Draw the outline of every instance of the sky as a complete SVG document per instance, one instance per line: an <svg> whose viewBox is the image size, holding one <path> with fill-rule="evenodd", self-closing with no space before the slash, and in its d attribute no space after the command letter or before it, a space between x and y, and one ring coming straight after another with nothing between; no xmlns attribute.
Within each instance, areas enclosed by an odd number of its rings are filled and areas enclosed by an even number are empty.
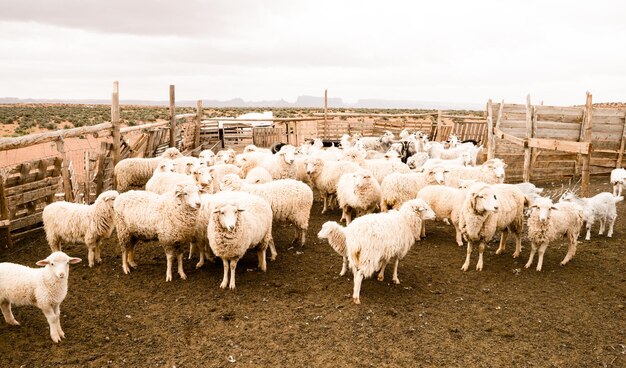
<svg viewBox="0 0 626 368"><path fill-rule="evenodd" d="M554 105L584 104L586 90L593 93L595 102L626 101L626 1L437 1L241 0L172 1L168 0L18 0L0 0L0 97L88 99L109 99L113 80L119 80L121 99L168 100L168 85L176 84L177 100L217 99L224 100L238 97L248 100L295 100L298 95L321 96L327 87L330 97L341 97L347 102L368 98L401 100L482 103L489 99L522 102L530 92L533 101Z"/></svg>

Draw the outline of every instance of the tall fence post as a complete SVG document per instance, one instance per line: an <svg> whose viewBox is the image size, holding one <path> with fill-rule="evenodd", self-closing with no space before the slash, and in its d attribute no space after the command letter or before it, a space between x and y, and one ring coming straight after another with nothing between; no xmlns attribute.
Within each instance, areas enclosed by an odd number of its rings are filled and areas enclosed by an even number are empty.
<svg viewBox="0 0 626 368"><path fill-rule="evenodd" d="M626 144L626 116L624 116L624 121L621 139L620 142L620 146L616 161L615 168L620 168L622 167L622 163L623 155Z"/></svg>
<svg viewBox="0 0 626 368"><path fill-rule="evenodd" d="M531 162L531 149L528 144L528 142L532 134L532 107L531 103L530 94L528 94L526 101L526 119L525 124L526 128L524 144L524 152L523 175L523 182L530 182Z"/></svg>
<svg viewBox="0 0 626 368"><path fill-rule="evenodd" d="M169 147L176 147L176 127L175 104L175 85L169 85L169 101L170 123L170 142Z"/></svg>
<svg viewBox="0 0 626 368"><path fill-rule="evenodd" d="M65 199L64 201L73 202L73 195L71 187L71 182L69 168L69 162L67 158L64 142L62 137L56 140L56 146L57 150L61 155L62 161L61 172L62 176Z"/></svg>
<svg viewBox="0 0 626 368"><path fill-rule="evenodd" d="M328 130L328 122L327 118L328 110L328 91L329 90L325 89L324 96L324 138L326 138L327 140L328 134L327 135Z"/></svg>
<svg viewBox="0 0 626 368"><path fill-rule="evenodd" d="M442 130L442 111L440 110L437 111L437 115L436 128L435 133L433 137L433 141L437 141Z"/></svg>
<svg viewBox="0 0 626 368"><path fill-rule="evenodd" d="M492 101L490 98L487 103L487 159L494 159L494 152L495 146L494 148L493 129L493 118Z"/></svg>
<svg viewBox="0 0 626 368"><path fill-rule="evenodd" d="M196 120L195 124L194 141L194 149L200 146L200 137L201 125L203 114L203 101L198 99L197 103Z"/></svg>
<svg viewBox="0 0 626 368"><path fill-rule="evenodd" d="M0 254L2 251L2 247L11 248L12 246L11 230L9 216L8 205L7 200L5 195L4 184L5 177L0 174L0 240L4 240L0 244L5 244L5 246L0 246Z"/></svg>
<svg viewBox="0 0 626 368"><path fill-rule="evenodd" d="M582 172L581 195L585 197L589 196L590 170L590 163L592 151L593 149L591 144L592 132L592 118L593 112L592 99L592 95L590 92L586 92L586 98L585 111L584 115L582 141L590 143L589 152L583 156L582 167Z"/></svg>
<svg viewBox="0 0 626 368"><path fill-rule="evenodd" d="M113 87L112 99L111 110L112 137L113 149L113 165L116 165L120 160L121 139L120 130L120 117L119 94L119 82L114 80Z"/></svg>

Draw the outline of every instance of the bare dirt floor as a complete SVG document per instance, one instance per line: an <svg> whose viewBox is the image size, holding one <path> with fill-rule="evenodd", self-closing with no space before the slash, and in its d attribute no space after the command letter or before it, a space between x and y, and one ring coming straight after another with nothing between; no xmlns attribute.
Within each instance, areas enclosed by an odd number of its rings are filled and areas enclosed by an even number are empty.
<svg viewBox="0 0 626 368"><path fill-rule="evenodd" d="M20 326L0 325L0 367L175 367L282 366L537 367L626 367L626 203L620 203L614 237L597 236L597 225L590 241L581 241L575 258L565 267L559 265L566 252L566 240L548 247L542 272L524 268L530 247L526 238L521 258L513 259L511 241L504 255L495 256L495 242L486 251L484 271L460 271L466 249L455 246L453 227L437 223L428 226L429 236L415 245L399 267L400 286L392 284L389 269L383 283L371 278L363 282L360 305L352 304L352 275L338 277L342 259L324 242L315 237L324 221L340 219L339 211L322 216L316 202L305 248L290 246L291 228L276 226L274 233L279 255L264 274L256 269L256 256L251 251L238 265L236 291L218 289L222 274L221 262L196 271L195 260L186 262L187 282L174 275L174 282L165 283L165 256L157 243L140 244L137 253L139 267L129 275L123 275L115 237L107 241L103 253L104 263L89 270L86 263L86 249L82 246L67 246L64 251L85 260L71 269L69 293L61 308L66 339L57 345L50 340L44 315L34 307L13 308ZM32 265L50 253L43 233L24 240L0 256L0 260ZM592 193L611 190L606 177L594 178ZM474 252L472 268L478 257ZM560 188L560 182L548 184Z"/></svg>

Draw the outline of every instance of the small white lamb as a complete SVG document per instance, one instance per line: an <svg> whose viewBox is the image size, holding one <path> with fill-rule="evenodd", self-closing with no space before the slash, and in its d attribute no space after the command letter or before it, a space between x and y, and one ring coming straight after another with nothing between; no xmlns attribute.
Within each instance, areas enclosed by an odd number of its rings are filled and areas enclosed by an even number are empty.
<svg viewBox="0 0 626 368"><path fill-rule="evenodd" d="M344 228L335 221L328 221L322 225L322 227L317 236L320 239L326 239L331 246L343 259L342 268L339 275L344 276L347 270L348 266L348 260L346 250L346 245L345 234L343 230Z"/></svg>
<svg viewBox="0 0 626 368"><path fill-rule="evenodd" d="M81 258L70 257L65 253L58 251L49 255L46 259L38 261L36 265L44 267L36 269L12 263L0 263L0 308L7 324L12 325L21 325L13 316L11 309L12 305L19 306L30 305L35 306L42 310L49 324L51 338L56 344L65 336L60 323L60 306L68 292L69 264L75 264L81 261Z"/></svg>
<svg viewBox="0 0 626 368"><path fill-rule="evenodd" d="M626 180L626 169L622 168L618 168L611 171L610 182L613 186L613 196L621 196Z"/></svg>
<svg viewBox="0 0 626 368"><path fill-rule="evenodd" d="M624 199L624 197L614 197L610 192L603 192L589 198L580 198L573 192L568 190L560 197L559 202L569 202L576 203L583 208L583 218L586 224L586 235L585 240L590 240L591 228L596 221L600 222L599 236L604 233L606 223L609 222L609 228L607 233L607 237L612 237L614 224L617 217L616 204Z"/></svg>
<svg viewBox="0 0 626 368"><path fill-rule="evenodd" d="M76 243L85 244L88 249L88 259L89 267L94 267L94 261L101 263L101 240L110 237L115 226L113 204L119 193L115 191L107 191L100 194L93 205L80 204L62 201L49 204L43 210L42 217L47 240L52 252L61 250L62 243Z"/></svg>
<svg viewBox="0 0 626 368"><path fill-rule="evenodd" d="M566 265L574 256L576 252L577 240L583 220L582 209L578 204L566 202L562 202L554 204L550 198L537 197L531 207L531 214L527 221L528 227L528 236L531 241L531 250L529 258L524 268L528 268L532 265L535 253L539 245L539 256L536 270L541 271L545 251L550 242L567 235L569 242L569 246L567 254L560 265Z"/></svg>

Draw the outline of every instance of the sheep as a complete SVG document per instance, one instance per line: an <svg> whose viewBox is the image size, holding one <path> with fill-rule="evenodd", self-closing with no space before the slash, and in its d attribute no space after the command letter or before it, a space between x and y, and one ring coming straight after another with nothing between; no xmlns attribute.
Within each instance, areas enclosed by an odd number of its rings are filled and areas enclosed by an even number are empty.
<svg viewBox="0 0 626 368"><path fill-rule="evenodd" d="M401 162L400 155L396 150L390 149L390 150L386 152L383 156L383 160L384 159L388 161L396 161Z"/></svg>
<svg viewBox="0 0 626 368"><path fill-rule="evenodd" d="M551 198L537 197L531 207L531 214L527 221L528 229L528 236L531 241L531 251L528 261L525 265L526 269L532 265L535 253L539 246L539 255L536 270L541 271L545 251L550 242L566 235L569 239L569 245L567 254L561 263L562 266L568 263L574 256L576 252L577 240L583 220L583 210L577 203L563 202L553 204Z"/></svg>
<svg viewBox="0 0 626 368"><path fill-rule="evenodd" d="M505 184L488 185L483 183L478 183L469 188L459 214L459 226L463 236L467 243L467 250L466 259L461 269L466 272L469 267L470 259L473 246L479 245L479 258L476 267L477 272L483 270L483 255L485 244L492 240L496 232L501 232L500 245L495 254L500 254L505 248L507 236L510 232L515 238L516 247L513 257L517 258L521 252L521 236L523 228L523 218L524 207L528 205L528 199L515 185Z"/></svg>
<svg viewBox="0 0 626 368"><path fill-rule="evenodd" d="M328 210L329 199L336 193L337 184L341 176L346 173L351 173L361 169L356 163L343 161L325 161L318 157L310 157L306 159L306 162L307 173L315 189L318 190L323 200L323 206L322 215Z"/></svg>
<svg viewBox="0 0 626 368"><path fill-rule="evenodd" d="M421 168L428 159L428 154L424 152L417 152L409 157L408 158L406 164L408 165L410 169L416 169Z"/></svg>
<svg viewBox="0 0 626 368"><path fill-rule="evenodd" d="M137 187L142 188L151 177L157 168L158 164L163 160L172 160L183 156L177 148L168 148L159 157L151 158L129 158L121 160L114 168L114 175L115 188L121 193L131 189L133 187Z"/></svg>
<svg viewBox="0 0 626 368"><path fill-rule="evenodd" d="M233 164L235 161L235 151L232 149L224 149L226 150L221 150L217 152L215 159L215 163L217 164L221 163L222 164Z"/></svg>
<svg viewBox="0 0 626 368"><path fill-rule="evenodd" d="M111 236L114 228L114 217L113 204L119 193L115 191L106 191L101 193L92 205L79 204L64 201L51 203L44 208L42 215L46 237L51 251L60 251L62 242L67 243L81 243L86 245L88 249L88 261L89 267L94 267L94 260L98 263L102 263L101 254L101 240Z"/></svg>
<svg viewBox="0 0 626 368"><path fill-rule="evenodd" d="M368 170L362 169L352 173L343 174L340 178L337 185L337 197L339 205L342 209L342 219L344 217L348 226L352 220L353 214L355 218L364 214L372 213L376 209L380 202L381 198L381 189L379 183L372 177L372 173Z"/></svg>
<svg viewBox="0 0 626 368"><path fill-rule="evenodd" d="M327 149L322 149L314 151L309 154L309 157L312 157L321 158L326 161L337 161L342 159L343 154L343 150L336 147L331 147Z"/></svg>
<svg viewBox="0 0 626 368"><path fill-rule="evenodd" d="M213 180L212 185L212 189L211 193L216 193L220 190L219 185L225 175L230 174L235 174L241 177L242 175L242 170L238 167L234 165L230 164L217 164L209 168L209 172Z"/></svg>
<svg viewBox="0 0 626 368"><path fill-rule="evenodd" d="M207 228L211 214L212 209L211 208L212 202L214 195L203 193L200 197L201 204L196 217L194 227L194 241L191 242L189 252L189 259L191 259L194 252L197 248L199 260L195 267L197 269L202 267L207 259L212 262L214 262L214 256L208 244L207 232Z"/></svg>
<svg viewBox="0 0 626 368"><path fill-rule="evenodd" d="M251 184L258 184L265 183L269 182L273 180L271 174L265 168L261 167L255 167L248 172L245 178L245 181Z"/></svg>
<svg viewBox="0 0 626 368"><path fill-rule="evenodd" d="M353 148L344 152L342 159L348 161L354 162L366 169L370 170L378 182L382 184L383 179L388 175L395 172L402 173L407 173L411 170L406 164L396 161L391 161L384 159L373 159L367 160L361 151L357 148Z"/></svg>
<svg viewBox="0 0 626 368"><path fill-rule="evenodd" d="M447 176L446 185L454 187L458 187L460 179L474 179L481 182L489 184L496 184L503 183L505 179L505 169L507 166L501 159L490 159L482 164L481 166L473 167L456 167L450 168L450 174Z"/></svg>
<svg viewBox="0 0 626 368"><path fill-rule="evenodd" d="M573 192L568 190L560 197L559 202L570 202L579 204L583 209L583 216L586 226L586 233L585 240L590 240L591 232L591 228L597 219L600 223L599 236L604 233L606 223L608 220L609 226L607 237L612 237L614 224L617 217L616 207L616 203L620 202L625 198L621 196L615 197L609 192L603 192L589 198L580 198Z"/></svg>
<svg viewBox="0 0 626 368"><path fill-rule="evenodd" d="M292 179L283 179L261 184L248 184L235 175L230 174L224 177L220 187L221 190L242 191L257 195L264 199L271 205L274 221L285 221L294 224L296 228L296 235L293 241L294 244L298 243L303 246L306 240L306 233L308 228L310 213L313 201L313 192L306 184ZM273 261L276 257L276 252L272 245L270 248Z"/></svg>
<svg viewBox="0 0 626 368"><path fill-rule="evenodd" d="M370 150L384 152L388 150L393 142L394 138L393 133L389 131L385 131L381 137L362 137L358 139L354 146L361 149L366 150L364 151Z"/></svg>
<svg viewBox="0 0 626 368"><path fill-rule="evenodd" d="M270 149L264 148L260 148L253 144L249 145L248 145L244 148L243 153L258 152L260 152L270 154L275 153ZM279 145L283 143L280 143L276 145Z"/></svg>
<svg viewBox="0 0 626 368"><path fill-rule="evenodd" d="M171 173L175 172L175 168L173 160L162 160L158 165L155 170L152 176L163 173Z"/></svg>
<svg viewBox="0 0 626 368"><path fill-rule="evenodd" d="M213 196L211 213L207 230L207 236L210 247L214 254L222 259L224 270L223 280L219 288L226 288L235 289L235 272L237 263L243 256L248 249L257 247L258 265L262 272L266 272L266 261L265 256L267 247L273 245L272 230L272 210L269 204L260 197L243 192L224 192Z"/></svg>
<svg viewBox="0 0 626 368"><path fill-rule="evenodd" d="M442 159L429 159L424 162L421 169L428 169L439 166L446 167L457 167L472 166L471 162L472 163L470 155L466 151L458 157L454 159L447 159L449 160Z"/></svg>
<svg viewBox="0 0 626 368"><path fill-rule="evenodd" d="M467 190L440 185L427 185L418 192L417 197L424 200L431 208L434 212L437 219L441 219L445 222L448 218L452 223L456 231L456 235L455 239L458 246L463 246L462 234L459 225L459 214L464 201ZM425 237L425 226L422 229L422 237Z"/></svg>
<svg viewBox="0 0 626 368"><path fill-rule="evenodd" d="M296 150L294 146L288 145L284 145L278 153L273 155L259 152L254 152L242 155L238 159L238 163L241 167L243 175L246 176L249 171L255 167L263 167L270 173L273 179L279 179L292 178L295 176L293 162L294 164Z"/></svg>
<svg viewBox="0 0 626 368"><path fill-rule="evenodd" d="M421 173L414 172L406 173L393 173L389 175L382 181L381 188L381 196L380 209L384 212L390 208L397 209L405 202L416 197L420 189L430 184L444 184L449 169L437 167Z"/></svg>
<svg viewBox="0 0 626 368"><path fill-rule="evenodd" d="M214 152L212 150L206 149L208 150L203 150L199 153L198 158L200 162L200 165L209 166L210 166L214 165L216 160L216 156Z"/></svg>
<svg viewBox="0 0 626 368"><path fill-rule="evenodd" d="M543 188L537 188L534 184L526 182L522 183L513 184L517 187L517 188L521 190L524 194L528 196L533 195L539 195L543 192Z"/></svg>
<svg viewBox="0 0 626 368"><path fill-rule="evenodd" d="M184 156L174 159L173 161L175 169L175 172L182 174L191 174L194 168L200 165L200 160L197 158L189 156Z"/></svg>
<svg viewBox="0 0 626 368"><path fill-rule="evenodd" d="M50 254L46 259L36 262L37 266L44 267L36 269L13 263L0 263L0 307L6 323L10 325L21 325L14 317L11 309L12 305L17 306L32 305L42 310L49 324L51 338L56 344L65 336L60 323L60 306L68 292L69 265L81 262L81 258L71 257L59 250Z"/></svg>
<svg viewBox="0 0 626 368"><path fill-rule="evenodd" d="M385 213L370 214L357 218L346 227L337 229L343 231L345 236L345 246L349 264L354 276L353 302L360 305L360 291L362 280L369 277L379 269L378 280L383 282L385 266L390 262L394 262L392 281L396 284L400 283L397 272L399 260L404 258L416 240L420 240L420 232L422 221L434 219L434 213L422 199L414 199L403 204L399 211L392 211ZM342 244L330 243L338 253L340 252Z"/></svg>
<svg viewBox="0 0 626 368"><path fill-rule="evenodd" d="M626 169L622 168L618 168L611 171L610 182L613 186L613 195L617 197L617 196L621 196L625 184L626 178Z"/></svg>
<svg viewBox="0 0 626 368"><path fill-rule="evenodd" d="M212 193L213 181L209 167L201 166L193 168L189 175L177 173L169 173L155 174L146 184L146 190L158 194L162 194L174 190L178 184L195 184L204 192Z"/></svg>
<svg viewBox="0 0 626 368"><path fill-rule="evenodd" d="M122 265L125 275L130 272L129 266L136 267L134 259L136 240L157 240L164 249L167 260L166 282L172 281L172 267L173 259L176 255L178 262L178 274L184 281L186 277L183 268L183 252L182 247L192 241L195 234L195 219L201 204L197 185L182 184L177 186L175 190L161 195L144 191L131 191L119 195L114 204L115 216L115 221L119 245L122 253Z"/></svg>
<svg viewBox="0 0 626 368"><path fill-rule="evenodd" d="M343 259L342 268L339 275L344 276L347 271L348 265L348 260L346 251L346 247L345 234L341 225L334 221L329 221L324 223L321 228L317 235L319 239L326 239L331 246Z"/></svg>

